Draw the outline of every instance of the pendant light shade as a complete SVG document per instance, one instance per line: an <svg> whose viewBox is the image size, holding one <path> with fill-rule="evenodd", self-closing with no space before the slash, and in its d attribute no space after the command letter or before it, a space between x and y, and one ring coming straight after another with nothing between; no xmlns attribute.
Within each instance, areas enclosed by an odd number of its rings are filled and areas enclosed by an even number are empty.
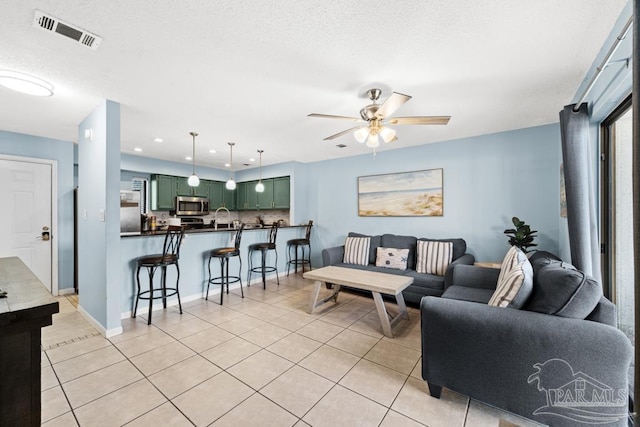
<svg viewBox="0 0 640 427"><path fill-rule="evenodd" d="M371 133L368 138L366 144L368 147L373 148L378 147L379 145L379 139L377 134Z"/></svg>
<svg viewBox="0 0 640 427"><path fill-rule="evenodd" d="M255 190L256 192L260 193L264 192L264 185L261 181L261 177L262 159L262 154L264 150L257 150L259 154L260 161L259 165L259 181L256 185Z"/></svg>
<svg viewBox="0 0 640 427"><path fill-rule="evenodd" d="M190 132L190 134L193 138L193 146L192 157L193 171L191 176L189 177L187 182L189 186L194 187L200 186L199 185L200 181L198 177L195 172L195 138L199 134L195 132Z"/></svg>
<svg viewBox="0 0 640 427"><path fill-rule="evenodd" d="M379 135L383 140L386 143L392 142L396 135L396 131L395 130L388 127L382 126L379 131Z"/></svg>
<svg viewBox="0 0 640 427"><path fill-rule="evenodd" d="M229 190L235 190L236 186L236 184L232 177L233 165L232 160L233 146L236 144L232 142L227 142L230 147L230 163L229 161L230 173L229 179L226 183L225 187Z"/></svg>

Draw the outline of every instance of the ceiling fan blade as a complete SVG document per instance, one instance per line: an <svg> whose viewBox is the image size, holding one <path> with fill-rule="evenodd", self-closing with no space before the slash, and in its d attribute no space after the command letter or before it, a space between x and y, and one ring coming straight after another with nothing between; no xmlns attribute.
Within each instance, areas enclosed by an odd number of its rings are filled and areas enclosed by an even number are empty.
<svg viewBox="0 0 640 427"><path fill-rule="evenodd" d="M401 106L413 97L395 92L393 92L380 107L375 114L378 119L383 119L391 115Z"/></svg>
<svg viewBox="0 0 640 427"><path fill-rule="evenodd" d="M413 117L398 117L389 119L386 123L393 125L444 125L448 124L451 116L417 116Z"/></svg>
<svg viewBox="0 0 640 427"><path fill-rule="evenodd" d="M363 120L359 118L353 117L342 116L332 115L322 114L316 113L315 113L308 114L308 117L314 117L323 118L336 119L347 120L355 122L363 122Z"/></svg>
<svg viewBox="0 0 640 427"><path fill-rule="evenodd" d="M334 139L342 136L349 133L353 133L356 130L360 128L360 126L356 127L354 127L338 133L325 138L324 137L325 142L327 140L332 140Z"/></svg>

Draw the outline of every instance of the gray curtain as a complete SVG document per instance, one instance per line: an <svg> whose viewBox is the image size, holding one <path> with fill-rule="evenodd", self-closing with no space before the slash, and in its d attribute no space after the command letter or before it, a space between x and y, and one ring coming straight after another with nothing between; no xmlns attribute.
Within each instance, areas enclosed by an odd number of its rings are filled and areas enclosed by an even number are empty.
<svg viewBox="0 0 640 427"><path fill-rule="evenodd" d="M595 187L591 171L593 160L590 147L589 128L589 118L587 105L583 103L576 113L574 109L575 105L565 106L560 113L560 118L567 210L567 214L571 260L572 264L601 283L600 248L595 200Z"/></svg>

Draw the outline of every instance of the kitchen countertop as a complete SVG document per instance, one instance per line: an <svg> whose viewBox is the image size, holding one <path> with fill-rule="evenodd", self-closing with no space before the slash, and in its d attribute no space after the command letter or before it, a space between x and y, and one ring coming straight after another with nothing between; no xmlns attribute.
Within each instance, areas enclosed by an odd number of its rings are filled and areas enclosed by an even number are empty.
<svg viewBox="0 0 640 427"><path fill-rule="evenodd" d="M166 236L166 230L155 230L157 231L134 232L121 233L120 238L138 237L159 236ZM233 232L237 229L231 228L219 228L216 230L213 228L195 228L193 229L186 229L184 234L220 233L218 232ZM269 225L264 227L247 225L245 224L244 232L249 231L271 229ZM280 226L281 229L306 227L306 222L305 224L295 225Z"/></svg>

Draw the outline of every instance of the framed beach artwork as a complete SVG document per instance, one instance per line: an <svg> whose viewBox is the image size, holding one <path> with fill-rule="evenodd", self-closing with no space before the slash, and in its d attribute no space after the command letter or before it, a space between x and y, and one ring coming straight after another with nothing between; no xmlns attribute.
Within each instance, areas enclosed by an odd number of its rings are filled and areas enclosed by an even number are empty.
<svg viewBox="0 0 640 427"><path fill-rule="evenodd" d="M443 168L427 170L358 177L358 216L443 216Z"/></svg>

